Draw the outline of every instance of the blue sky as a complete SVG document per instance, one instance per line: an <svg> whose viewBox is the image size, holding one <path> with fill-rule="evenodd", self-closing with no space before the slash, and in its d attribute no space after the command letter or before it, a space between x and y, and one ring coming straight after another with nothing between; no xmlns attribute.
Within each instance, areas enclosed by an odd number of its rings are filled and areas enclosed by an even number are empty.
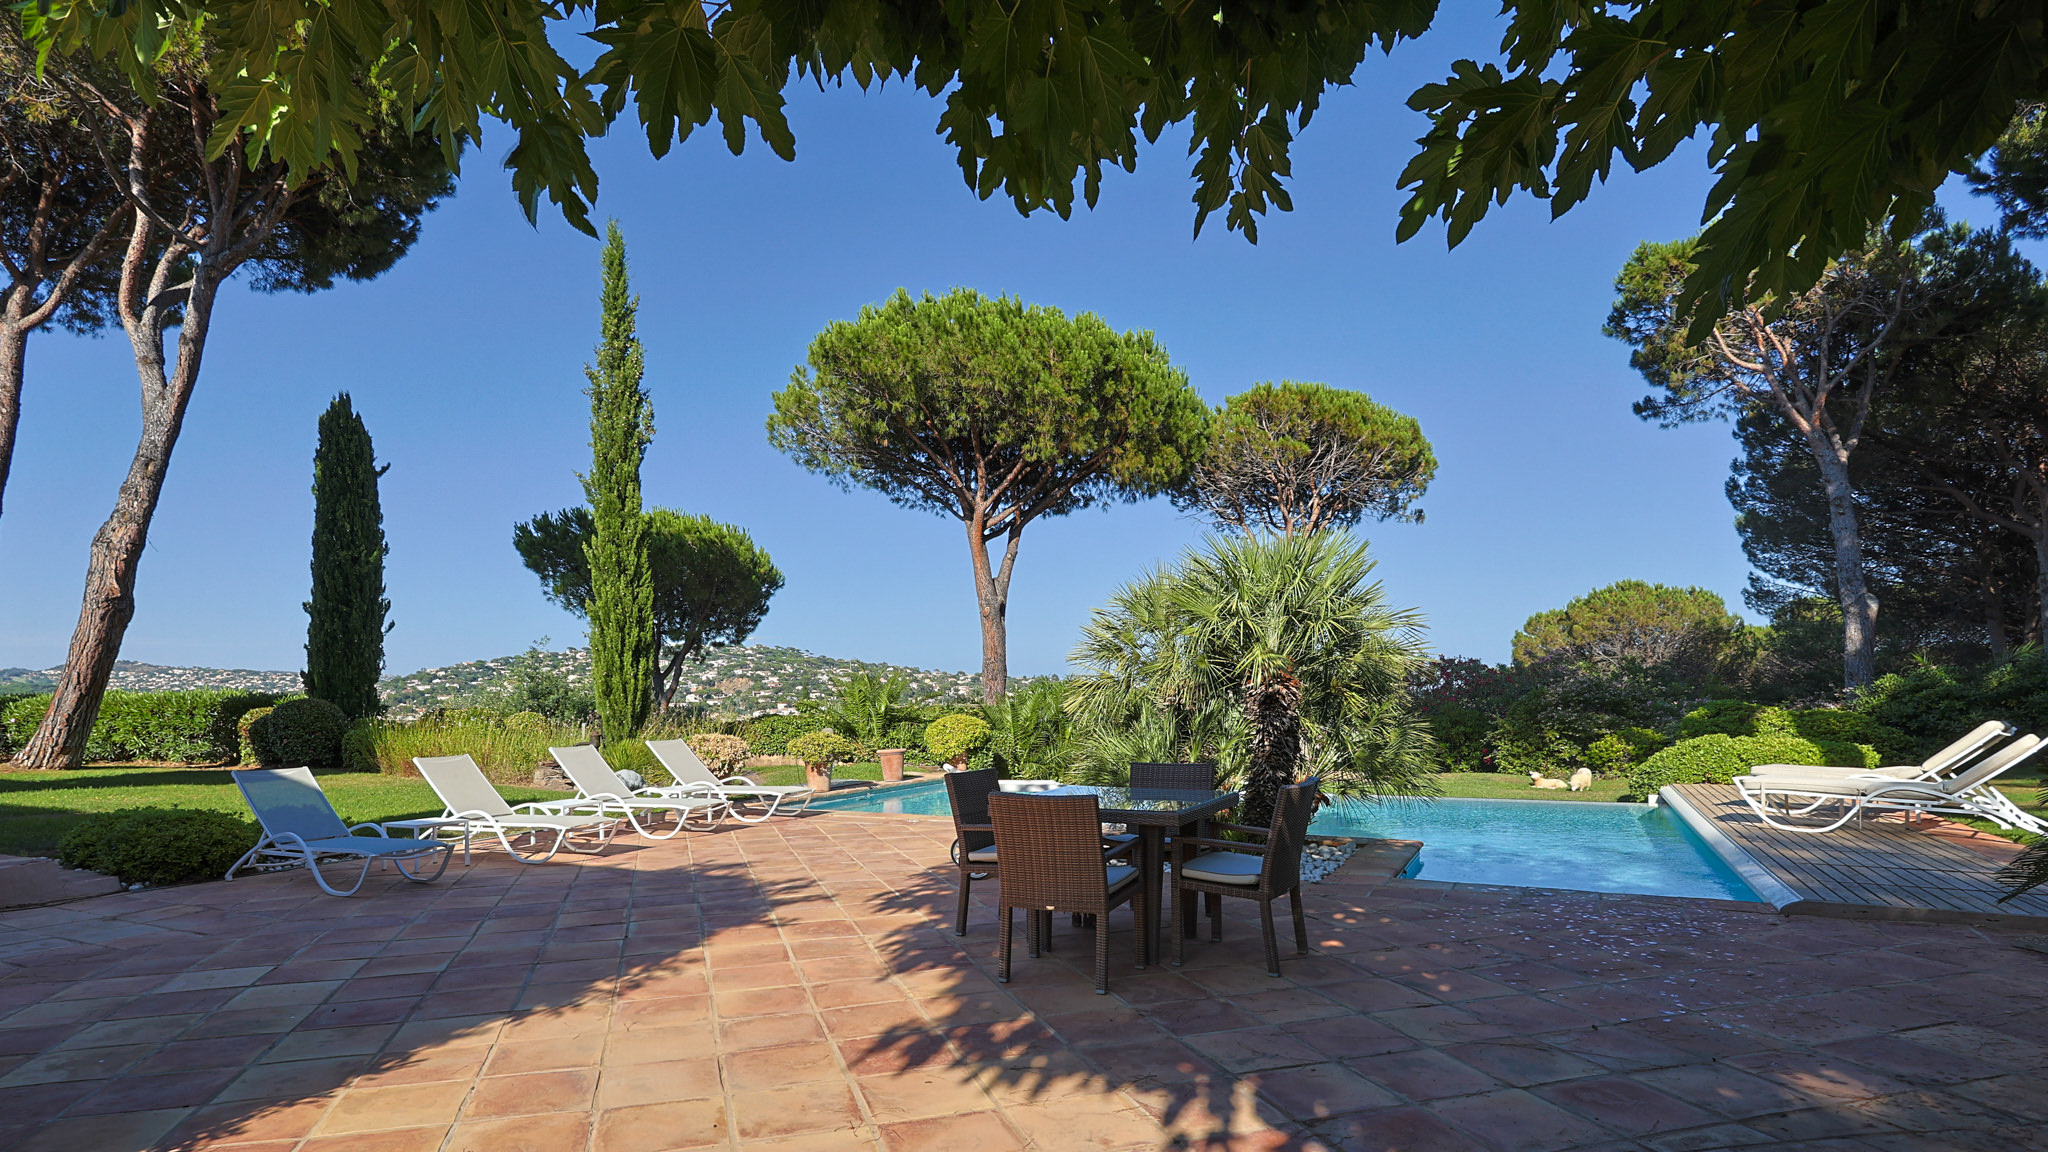
<svg viewBox="0 0 2048 1152"><path fill-rule="evenodd" d="M1526 616L1623 577L1710 587L1737 608L1746 570L1722 488L1734 446L1724 424L1661 431L1629 413L1644 388L1621 346L1600 336L1614 273L1638 241L1692 230L1709 179L1697 148L1644 175L1621 175L1560 221L1526 198L1498 210L1453 252L1437 227L1396 246L1397 176L1424 124L1404 98L1456 56L1490 53L1499 33L1474 19L1365 63L1356 87L1335 93L1296 144L1293 212L1268 218L1254 247L1219 223L1194 240L1184 137L1165 139L1068 222L974 199L933 127L940 107L912 90L791 90L799 159L785 164L756 142L735 159L711 130L656 163L629 128L597 147L602 215L619 218L629 245L658 432L643 470L646 498L746 526L788 577L755 641L928 667L976 669L979 649L964 533L956 521L897 509L873 493L844 493L770 450L762 430L770 401L818 328L894 291L974 287L1154 331L1210 403L1264 379L1316 380L1359 390L1419 418L1441 461L1422 525L1367 526L1392 601L1424 610L1439 651L1501 660ZM581 622L547 603L509 545L514 521L581 500L574 474L589 459L582 371L596 337L597 243L552 219L527 226L496 163L503 137L469 159L459 194L431 216L414 252L381 280L306 297L226 291L151 537L123 657L157 663L294 669L302 665L315 419L337 390L351 391L383 459L393 620L387 664L395 672L515 652L537 638L581 644ZM20 442L0 532L0 666L59 664L75 619L86 551L130 459L139 415L126 341L44 334L32 344ZM1203 528L1160 501L1037 523L1026 532L1009 614L1012 672L1059 672L1086 614L1117 586L1199 542Z"/></svg>

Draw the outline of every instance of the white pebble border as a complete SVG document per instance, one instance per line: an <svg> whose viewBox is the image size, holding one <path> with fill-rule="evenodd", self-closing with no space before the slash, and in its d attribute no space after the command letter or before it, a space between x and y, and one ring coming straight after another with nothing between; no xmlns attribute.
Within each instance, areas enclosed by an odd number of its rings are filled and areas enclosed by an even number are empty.
<svg viewBox="0 0 2048 1152"><path fill-rule="evenodd" d="M1302 863L1302 881L1318 883L1335 871L1352 855L1356 847L1354 843L1347 841L1336 843L1323 843L1311 844L1304 849Z"/></svg>

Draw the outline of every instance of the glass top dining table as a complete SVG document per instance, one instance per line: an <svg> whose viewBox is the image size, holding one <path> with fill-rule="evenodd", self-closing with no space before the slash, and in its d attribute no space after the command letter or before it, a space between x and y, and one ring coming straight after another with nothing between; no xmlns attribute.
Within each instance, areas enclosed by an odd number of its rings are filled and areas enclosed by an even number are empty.
<svg viewBox="0 0 2048 1152"><path fill-rule="evenodd" d="M1067 785L1032 792L1027 795L1075 796L1091 795L1097 798L1100 819L1122 824L1139 834L1139 858L1143 903L1140 915L1146 963L1156 963L1159 956L1158 923L1161 905L1160 885L1164 867L1164 842L1166 835L1235 807L1243 799L1239 791L1138 788L1102 785Z"/></svg>

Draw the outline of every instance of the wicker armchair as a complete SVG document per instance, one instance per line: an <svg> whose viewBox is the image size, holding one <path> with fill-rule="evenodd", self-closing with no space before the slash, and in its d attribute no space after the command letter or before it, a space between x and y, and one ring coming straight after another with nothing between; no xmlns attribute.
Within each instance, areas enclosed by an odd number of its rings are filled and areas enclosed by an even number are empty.
<svg viewBox="0 0 2048 1152"><path fill-rule="evenodd" d="M1221 940L1221 897L1233 896L1255 899L1260 903L1266 957L1270 976L1281 976L1272 907L1273 900L1285 893L1290 899L1298 954L1306 953L1308 945L1300 885L1300 865L1308 826L1317 802L1319 778L1281 788L1270 829L1216 822L1216 826L1265 838L1263 845L1194 837L1180 838L1185 849L1211 848L1197 856L1191 850L1172 854L1172 923L1182 922L1185 893L1200 892L1208 898L1213 940ZM1179 967L1184 960L1185 934L1175 932L1172 964Z"/></svg>
<svg viewBox="0 0 2048 1152"><path fill-rule="evenodd" d="M1000 894L999 981L1010 980L1014 909L1025 909L1030 953L1035 959L1042 945L1050 946L1052 912L1065 911L1093 917L1095 933L1095 992L1107 994L1109 911L1139 895L1137 868L1107 863L1101 838L1099 806L1094 796L1040 796L997 794L987 800L999 857L1003 863ZM1143 932L1132 933L1139 967L1143 967Z"/></svg>
<svg viewBox="0 0 2048 1152"><path fill-rule="evenodd" d="M952 846L952 859L959 869L958 905L955 928L956 935L966 935L972 880L993 878L999 871L996 844L989 816L989 800L998 793L999 769L988 769L943 774L957 836Z"/></svg>

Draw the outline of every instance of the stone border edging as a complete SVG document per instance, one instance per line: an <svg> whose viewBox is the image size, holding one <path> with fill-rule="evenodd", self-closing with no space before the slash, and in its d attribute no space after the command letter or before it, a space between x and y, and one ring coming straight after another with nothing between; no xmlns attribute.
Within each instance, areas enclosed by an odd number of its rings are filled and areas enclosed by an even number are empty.
<svg viewBox="0 0 2048 1152"><path fill-rule="evenodd" d="M1673 788L1666 786L1658 791L1663 804L1679 815L1689 829L1699 836L1712 852L1766 902L1781 912L1804 900L1728 837Z"/></svg>

